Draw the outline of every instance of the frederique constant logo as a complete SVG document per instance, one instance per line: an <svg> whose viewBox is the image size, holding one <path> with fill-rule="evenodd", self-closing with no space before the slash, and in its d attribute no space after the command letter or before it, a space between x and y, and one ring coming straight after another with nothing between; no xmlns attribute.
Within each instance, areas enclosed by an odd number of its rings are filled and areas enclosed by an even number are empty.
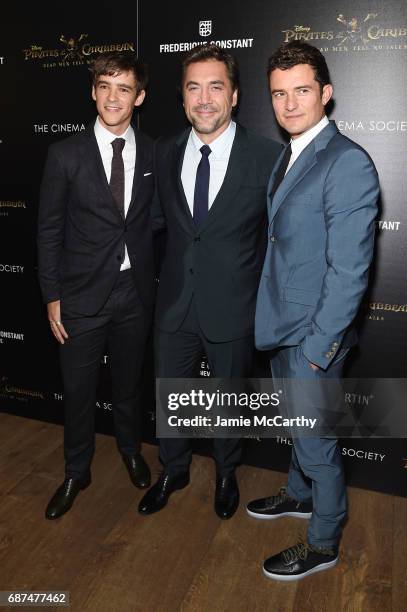
<svg viewBox="0 0 407 612"><path fill-rule="evenodd" d="M378 220L377 223L379 230L386 231L399 231L401 223L401 221L391 220Z"/></svg>
<svg viewBox="0 0 407 612"><path fill-rule="evenodd" d="M290 29L283 30L284 42L288 42L293 40L318 41L322 51L346 52L351 51L365 51L400 50L407 49L407 25L398 23L388 26L383 23L384 19L377 13L368 13L364 15L345 15L341 13L336 15L334 27L320 32L307 25L295 25Z"/></svg>
<svg viewBox="0 0 407 612"><path fill-rule="evenodd" d="M114 51L135 51L135 44L132 42L108 43L93 43L89 41L89 35L85 32L75 37L62 34L58 37L60 45L53 48L47 48L38 44L32 44L28 47L22 50L24 56L24 60L31 61L40 62L43 68L59 68L89 64L93 56Z"/></svg>
<svg viewBox="0 0 407 612"><path fill-rule="evenodd" d="M212 21L210 20L205 20L203 21L199 21L199 32L200 36L206 37L212 34Z"/></svg>
<svg viewBox="0 0 407 612"><path fill-rule="evenodd" d="M212 20L200 20L198 23L198 32L201 39L193 41L170 42L160 43L159 48L159 53L172 53L185 52L189 51L195 47L213 43L225 49L248 48L252 48L254 44L254 38L216 39L210 40L208 37L213 33L213 24Z"/></svg>
<svg viewBox="0 0 407 612"><path fill-rule="evenodd" d="M0 330L0 344L4 344L7 340L24 342L24 333L11 331Z"/></svg>

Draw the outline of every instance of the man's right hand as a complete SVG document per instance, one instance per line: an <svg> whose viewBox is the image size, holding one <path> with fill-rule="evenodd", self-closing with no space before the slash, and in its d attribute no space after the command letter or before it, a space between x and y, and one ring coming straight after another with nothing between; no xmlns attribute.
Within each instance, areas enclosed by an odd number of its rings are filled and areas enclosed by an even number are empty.
<svg viewBox="0 0 407 612"><path fill-rule="evenodd" d="M48 319L50 323L51 329L56 339L59 343L64 344L66 339L68 339L68 335L61 321L61 317L60 300L54 301L47 304Z"/></svg>

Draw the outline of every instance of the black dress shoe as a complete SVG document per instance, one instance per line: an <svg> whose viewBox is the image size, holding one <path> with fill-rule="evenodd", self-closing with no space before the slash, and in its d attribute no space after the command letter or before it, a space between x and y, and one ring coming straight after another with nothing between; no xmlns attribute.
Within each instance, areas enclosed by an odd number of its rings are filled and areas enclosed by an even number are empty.
<svg viewBox="0 0 407 612"><path fill-rule="evenodd" d="M215 497L215 513L222 519L228 519L232 517L236 511L239 504L239 490L235 475L229 476L217 478Z"/></svg>
<svg viewBox="0 0 407 612"><path fill-rule="evenodd" d="M91 481L90 475L88 475L80 479L70 478L66 478L57 490L51 499L46 509L45 515L47 519L52 520L58 518L67 512L71 508L76 497L80 490L84 489L90 485Z"/></svg>
<svg viewBox="0 0 407 612"><path fill-rule="evenodd" d="M189 484L189 473L184 473L172 478L170 475L162 474L159 479L149 490L144 496L140 502L138 508L139 513L146 515L152 514L159 511L165 507L172 492L182 489Z"/></svg>
<svg viewBox="0 0 407 612"><path fill-rule="evenodd" d="M263 571L266 576L272 579L282 581L296 581L312 574L334 567L338 561L338 554L337 547L327 548L318 548L306 543L301 542L269 558L264 562Z"/></svg>
<svg viewBox="0 0 407 612"><path fill-rule="evenodd" d="M141 488L145 488L150 486L151 480L151 475L149 467L146 463L141 454L139 452L137 455L131 456L126 455L122 454L123 460L129 474L131 481L136 487Z"/></svg>

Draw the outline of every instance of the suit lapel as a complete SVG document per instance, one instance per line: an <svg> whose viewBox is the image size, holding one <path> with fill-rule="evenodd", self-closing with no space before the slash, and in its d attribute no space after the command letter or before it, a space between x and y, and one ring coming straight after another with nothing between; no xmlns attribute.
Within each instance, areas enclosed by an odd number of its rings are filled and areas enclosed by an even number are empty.
<svg viewBox="0 0 407 612"><path fill-rule="evenodd" d="M191 129L187 128L176 141L174 146L173 165L171 174L175 183L174 185L177 198L176 207L176 211L181 222L189 233L195 233L196 229L194 224L192 215L187 201L182 183L181 177L183 161L188 140Z"/></svg>
<svg viewBox="0 0 407 612"><path fill-rule="evenodd" d="M116 203L111 192L107 179L99 149L94 132L94 125L92 122L87 128L84 133L83 143L81 145L82 162L86 167L90 177L90 181L101 193L104 199L110 202L119 219L123 220Z"/></svg>
<svg viewBox="0 0 407 612"><path fill-rule="evenodd" d="M271 210L271 208L270 195L272 192L273 187L277 171L280 165L285 152L286 148L284 147L281 152L280 155L276 161L276 162L271 173L267 188L267 197L269 208L269 214Z"/></svg>
<svg viewBox="0 0 407 612"><path fill-rule="evenodd" d="M235 135L225 176L223 182L203 224L201 229L205 229L218 214L222 210L229 207L235 198L246 175L250 162L246 131L241 126L237 125Z"/></svg>
<svg viewBox="0 0 407 612"><path fill-rule="evenodd" d="M289 194L311 169L317 162L317 152L325 148L334 135L338 132L335 124L332 120L308 145L301 153L282 181L277 190L270 205L269 214L269 222L271 223L282 205ZM269 183L268 196L269 197L273 184L277 168L281 160L283 152L274 169Z"/></svg>
<svg viewBox="0 0 407 612"><path fill-rule="evenodd" d="M134 131L136 146L136 156L131 198L127 214L128 215L137 198L138 192L141 186L144 173L143 172L146 166L146 149L142 146L141 139L140 135L136 129L135 125L132 125Z"/></svg>
<svg viewBox="0 0 407 612"><path fill-rule="evenodd" d="M316 158L315 153L314 142L312 141L302 152L288 172L280 184L275 194L271 203L271 214L270 223L293 188L297 185L316 163Z"/></svg>

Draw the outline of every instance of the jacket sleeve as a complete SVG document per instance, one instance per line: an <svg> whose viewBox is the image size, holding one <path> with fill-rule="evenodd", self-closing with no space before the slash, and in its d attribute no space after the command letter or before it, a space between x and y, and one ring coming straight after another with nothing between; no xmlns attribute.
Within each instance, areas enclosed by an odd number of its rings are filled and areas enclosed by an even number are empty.
<svg viewBox="0 0 407 612"><path fill-rule="evenodd" d="M40 194L37 241L38 251L38 260L39 280L44 303L60 300L60 268L64 239L64 232L66 211L69 192L69 186L66 173L57 154L55 146L51 145L49 149L42 180Z"/></svg>
<svg viewBox="0 0 407 612"><path fill-rule="evenodd" d="M369 267L373 257L375 226L379 188L377 172L369 156L361 149L355 148L346 151L335 160L326 176L323 198L324 211L327 234L325 255L327 267L322 286L321 294L312 319L310 331L301 343L303 353L307 359L324 369L328 367L339 349L345 333L355 318L363 295L367 287Z"/></svg>

